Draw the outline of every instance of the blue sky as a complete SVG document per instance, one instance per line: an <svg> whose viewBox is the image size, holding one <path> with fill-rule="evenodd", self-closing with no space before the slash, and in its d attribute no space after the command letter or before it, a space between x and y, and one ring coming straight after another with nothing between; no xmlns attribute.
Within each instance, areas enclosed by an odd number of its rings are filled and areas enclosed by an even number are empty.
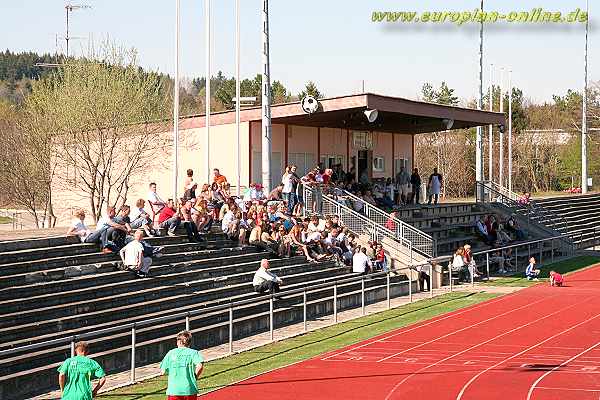
<svg viewBox="0 0 600 400"><path fill-rule="evenodd" d="M478 44L478 25L391 25L371 23L372 11L404 11L473 10L479 6L479 0L305 0L301 1L271 0L271 78L280 80L296 94L307 80L314 80L325 95L332 96L357 92L364 78L367 91L416 99L423 83L428 80L436 86L445 81L463 98L473 98L477 92ZM580 89L582 85L584 25L517 25L503 23L486 26L484 51L485 77L487 81L489 63L505 65L513 70L513 83L524 90L526 96L537 102L551 99L553 93L563 93L569 88ZM72 4L91 4L93 9L76 11L72 14L71 35L100 40L108 36L120 45L137 48L142 66L168 73L173 73L174 23L174 0L80 0ZM66 0L3 0L0 4L3 23L0 27L0 48L16 51L30 50L54 53L56 35L64 36ZM204 0L182 0L182 74L189 77L204 76ZM234 0L213 0L213 71L222 70L227 76L234 73ZM242 76L254 76L260 69L260 0L242 0ZM578 7L585 8L585 0L485 0L485 9L502 12L530 10L535 7L567 13ZM589 61L590 80L600 80L597 66L600 57L596 51L600 38L592 7ZM85 39L72 44L73 51L80 54L87 45ZM59 46L64 47L64 41L59 40Z"/></svg>

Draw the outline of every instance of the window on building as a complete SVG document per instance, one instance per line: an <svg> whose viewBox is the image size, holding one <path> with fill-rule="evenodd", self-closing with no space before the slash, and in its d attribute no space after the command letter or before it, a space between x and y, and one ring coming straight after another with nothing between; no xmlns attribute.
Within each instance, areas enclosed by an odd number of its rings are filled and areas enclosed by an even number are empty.
<svg viewBox="0 0 600 400"><path fill-rule="evenodd" d="M314 154L310 153L288 153L288 165L297 165L297 174L301 176L305 175L310 169L314 168L315 162Z"/></svg>
<svg viewBox="0 0 600 400"><path fill-rule="evenodd" d="M345 160L344 156L340 155L321 155L320 160L323 164L325 168L334 168L334 166L338 164L342 164L343 168L345 165Z"/></svg>
<svg viewBox="0 0 600 400"><path fill-rule="evenodd" d="M396 158L395 161L395 169L396 173L399 173L402 167L409 171L411 170L410 161L409 159L401 158Z"/></svg>
<svg viewBox="0 0 600 400"><path fill-rule="evenodd" d="M376 172L385 172L385 162L384 157L373 157L373 171Z"/></svg>

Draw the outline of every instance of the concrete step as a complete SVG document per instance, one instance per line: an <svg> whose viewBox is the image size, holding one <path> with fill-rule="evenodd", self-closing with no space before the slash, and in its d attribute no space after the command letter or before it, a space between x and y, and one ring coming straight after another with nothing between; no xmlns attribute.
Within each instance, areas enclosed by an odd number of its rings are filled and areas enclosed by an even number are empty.
<svg viewBox="0 0 600 400"><path fill-rule="evenodd" d="M48 365L35 367L35 363L41 359L41 354L25 355L19 361L16 356L11 362L10 374L0 378L1 388L17 385L19 381L25 381L28 376L36 376L41 387L52 387L56 385L56 368L66 355L58 353L57 361ZM107 372L111 373L128 368L128 332L116 334L97 340L90 341L94 351L93 357L101 363ZM158 332L162 335L153 339L148 336L138 342L140 346L136 352L136 365L143 365L160 360L164 356L165 346L171 345L173 332L181 329L181 321L176 321L154 327L153 332ZM205 320L199 322L202 326L202 333L196 336L194 347L201 349L226 342L228 333L227 317L222 315L210 315L211 320L207 320L205 315L199 316ZM234 339L268 330L269 312L259 310L254 305L243 307L252 309L248 316L236 315L234 327ZM274 312L275 327L280 327L303 320L303 308L298 305L276 305ZM323 297L307 302L307 313L309 318L314 318L331 313L333 305L329 289ZM354 283L354 289L346 296L338 301L338 311L360 306L361 298L360 290ZM365 302L367 304L386 298L385 285L381 280L378 285L371 286L377 290L366 293ZM393 285L392 296L406 294L407 285ZM21 398L31 395L31 388L24 387L18 394ZM103 347L103 341L113 343L111 350L101 351L95 349ZM192 331L199 332L194 318L192 324ZM145 329L139 329L140 334L145 336ZM245 314L245 310L239 310L241 314ZM172 334L167 336L166 331Z"/></svg>
<svg viewBox="0 0 600 400"><path fill-rule="evenodd" d="M95 264L104 262L120 260L117 254L103 254L98 252L87 254L62 256L23 262L0 265L0 287L5 287L9 284L2 284L2 278L7 276L53 270L58 270L74 266ZM214 240L209 237L206 242L198 243L181 243L165 244L166 249L165 252L176 252L178 248L182 251L188 251L204 249L230 248L236 246L236 242L225 239L218 239ZM60 279L64 278L64 274L58 273Z"/></svg>
<svg viewBox="0 0 600 400"><path fill-rule="evenodd" d="M95 265L97 273L88 275L84 275L46 282L27 284L0 289L0 300L22 299L26 297L30 298L47 294L66 293L70 291L88 288L94 289L103 285L119 283L131 279L131 273L127 271L121 271L116 268L117 262L111 262ZM178 253L155 259L150 273L153 278L163 275L203 269L213 267L244 262L257 262L266 255L251 247L237 248L213 250L203 250L195 252Z"/></svg>
<svg viewBox="0 0 600 400"><path fill-rule="evenodd" d="M10 341L22 338L25 331L30 332L35 336L40 334L55 333L70 329L74 329L140 314L140 309L145 314L161 311L166 312L174 307L227 298L237 294L252 290L251 283L254 271L231 275L221 279L204 279L193 282L188 282L172 287L159 287L121 295L98 298L92 303L83 301L0 316L0 341ZM286 282L295 283L318 277L327 277L343 271L346 268L334 268L329 264L300 264L289 266L275 267L274 271L285 278Z"/></svg>

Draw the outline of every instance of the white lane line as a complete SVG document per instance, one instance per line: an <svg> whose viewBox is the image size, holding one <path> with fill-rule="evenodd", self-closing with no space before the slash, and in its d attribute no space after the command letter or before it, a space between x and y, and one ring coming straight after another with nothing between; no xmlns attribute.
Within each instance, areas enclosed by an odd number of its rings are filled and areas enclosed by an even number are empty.
<svg viewBox="0 0 600 400"><path fill-rule="evenodd" d="M363 343L363 344L341 352L330 355L320 359L323 361L327 360L337 355L339 355L376 343L385 341L390 338L428 326L456 316L468 313L474 310L477 310L491 304L495 304L502 301L515 297L518 292L514 292L513 294L502 296L497 299L490 300L458 312L448 314L440 318L432 320L417 326L407 329L402 329L398 332L380 339Z"/></svg>
<svg viewBox="0 0 600 400"><path fill-rule="evenodd" d="M456 398L456 400L461 400L467 388L477 379L482 375L492 369L510 360L518 357L526 352L539 347L545 343L563 334L571 331L576 328L597 318L600 317L600 314L596 314L596 315L585 320L545 339L542 341L520 352L515 354L496 364L480 372L470 379L463 387ZM580 305L581 303L575 304Z"/></svg>
<svg viewBox="0 0 600 400"><path fill-rule="evenodd" d="M522 309L524 308L528 308L537 303L549 300L547 299L542 299L540 300L526 304L522 306L505 312L501 314L496 315L487 319L471 325L462 328L431 340L418 345L399 352L393 354L387 357L383 358L377 362L383 362L398 355L403 354L407 352L428 344L438 341L443 338L451 336L455 334L475 327L482 324Z"/></svg>
<svg viewBox="0 0 600 400"><path fill-rule="evenodd" d="M593 392L600 392L600 389L588 389L570 388L566 388L546 387L537 387L537 389L552 390L557 390L574 391Z"/></svg>
<svg viewBox="0 0 600 400"><path fill-rule="evenodd" d="M597 343L574 356L559 365L555 367L538 378L531 386L528 392L527 400L530 400L533 392L538 383L547 376L551 373L555 371L559 368L565 365L579 357L584 354L594 349L600 345L600 342Z"/></svg>
<svg viewBox="0 0 600 400"><path fill-rule="evenodd" d="M420 373L425 370L448 360L458 355L463 354L477 347L481 346L499 338L513 332L552 316L564 311L565 310L579 305L584 302L581 302L558 310L552 313L534 320L505 332L485 341L470 347L452 356L443 359L426 367L420 369L414 372L407 376L402 380L395 385L386 397L385 400L389 400L394 392L405 382L412 377Z"/></svg>

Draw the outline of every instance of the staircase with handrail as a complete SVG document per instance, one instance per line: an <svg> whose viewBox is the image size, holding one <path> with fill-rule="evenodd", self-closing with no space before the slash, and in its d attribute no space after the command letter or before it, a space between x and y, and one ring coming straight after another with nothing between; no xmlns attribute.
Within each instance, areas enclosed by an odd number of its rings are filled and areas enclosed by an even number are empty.
<svg viewBox="0 0 600 400"><path fill-rule="evenodd" d="M435 239L430 235L407 223L395 217L393 217L388 213L377 207L359 198L355 195L345 190L341 190L341 195L335 196L339 198L349 199L354 202L359 202L363 203L362 215L368 219L382 226L388 226L387 229L392 230L396 238L401 239L405 239L411 242L415 250L428 257L435 257L437 254L437 249Z"/></svg>
<svg viewBox="0 0 600 400"><path fill-rule="evenodd" d="M414 243L405 236L399 235L398 232L404 232L398 223L393 231L385 226L350 208L328 194L323 194L321 187L311 187L303 184L303 194L305 206L304 211L305 216L314 214L321 215L337 215L342 223L346 227L359 238L367 236L372 240L382 243L387 252L395 255L394 258L405 266L411 265L413 262L433 257L432 253L426 253L421 249L427 249L427 247L416 247Z"/></svg>
<svg viewBox="0 0 600 400"><path fill-rule="evenodd" d="M534 222L561 234L569 234L569 227L566 219L544 206L531 199L525 201L521 201L521 196L491 181L476 182L476 198L478 203L501 203L523 217L527 218L528 223Z"/></svg>

